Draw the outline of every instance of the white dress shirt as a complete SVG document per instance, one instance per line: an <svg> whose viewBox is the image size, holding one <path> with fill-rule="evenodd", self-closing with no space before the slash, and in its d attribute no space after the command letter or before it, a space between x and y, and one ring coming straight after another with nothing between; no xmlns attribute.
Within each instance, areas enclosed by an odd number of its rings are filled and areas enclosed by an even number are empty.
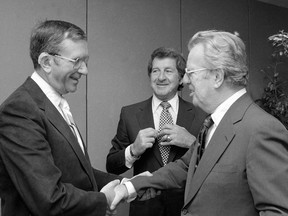
<svg viewBox="0 0 288 216"><path fill-rule="evenodd" d="M153 94L152 101L152 111L155 129L158 130L159 128L159 126L160 116L163 109L164 108L160 105L162 101L159 99ZM168 101L170 103L171 107L168 109L172 117L174 125L175 124L176 124L179 106L179 97L177 92L174 97ZM127 168L131 168L136 160L138 159L134 157L130 154L130 152L131 145L130 144L125 150L125 164Z"/></svg>
<svg viewBox="0 0 288 216"><path fill-rule="evenodd" d="M226 113L233 103L237 100L248 91L244 88L235 93L218 106L215 110L211 115L211 117L213 120L214 124L209 128L206 138L206 148L211 138L219 124L222 119Z"/></svg>
<svg viewBox="0 0 288 216"><path fill-rule="evenodd" d="M44 93L51 102L59 112L67 123L66 118L61 109L60 106L59 107L62 97L52 86L50 86L35 70L31 76L31 77L36 83ZM76 127L75 127L77 131L76 132L76 137L81 148L84 154L85 154L84 145L80 136L80 133Z"/></svg>
<svg viewBox="0 0 288 216"><path fill-rule="evenodd" d="M59 106L61 99L61 95L51 86L36 72L34 71L31 77L36 83L44 93L51 102L63 117L65 119Z"/></svg>

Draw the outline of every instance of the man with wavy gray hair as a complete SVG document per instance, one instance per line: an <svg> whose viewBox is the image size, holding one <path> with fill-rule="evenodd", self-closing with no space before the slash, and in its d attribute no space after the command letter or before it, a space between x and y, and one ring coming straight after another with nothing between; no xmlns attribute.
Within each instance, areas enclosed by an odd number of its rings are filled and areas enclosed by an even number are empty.
<svg viewBox="0 0 288 216"><path fill-rule="evenodd" d="M188 45L189 53L184 81L189 87L193 104L209 114L195 142L188 152L180 159L158 170L150 177L137 177L126 183L116 187L116 198L112 204L112 210L120 199L144 196L148 198L152 195L146 192L146 188L160 189L181 188L185 187L185 197L182 215L195 215L208 216L219 215L223 216L230 215L236 216L277 215L288 215L288 190L287 186L288 172L288 132L278 120L264 111L255 104L245 89L248 82L248 69L246 63L245 45L238 36L227 32L211 30L199 32L192 37Z"/></svg>

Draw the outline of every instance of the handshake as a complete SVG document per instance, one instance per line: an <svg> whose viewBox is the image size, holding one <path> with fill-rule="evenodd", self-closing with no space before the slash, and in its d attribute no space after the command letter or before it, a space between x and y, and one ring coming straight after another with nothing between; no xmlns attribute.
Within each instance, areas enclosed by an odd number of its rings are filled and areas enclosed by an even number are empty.
<svg viewBox="0 0 288 216"><path fill-rule="evenodd" d="M161 193L161 191L156 191L155 189L151 188L148 189L144 191L141 191L137 196L137 193L131 182L129 182L130 180L138 176L152 176L151 172L146 171L137 175L130 179L124 178L121 182L118 179L110 182L102 188L100 192L104 193L106 197L107 201L107 209L106 214L107 216L116 214L116 208L121 202L128 201L128 202L132 201L137 198L138 200L142 201L147 200L153 198ZM127 188L126 183L128 183L128 181L132 187L132 194Z"/></svg>

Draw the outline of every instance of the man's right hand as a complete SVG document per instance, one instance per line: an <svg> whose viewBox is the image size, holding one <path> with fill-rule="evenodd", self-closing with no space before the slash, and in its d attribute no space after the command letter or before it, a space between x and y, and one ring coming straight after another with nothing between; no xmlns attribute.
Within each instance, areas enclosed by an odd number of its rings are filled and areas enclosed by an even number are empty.
<svg viewBox="0 0 288 216"><path fill-rule="evenodd" d="M114 211L119 204L120 203L124 201L128 198L129 195L126 187L124 184L120 184L116 186L114 190L115 194L115 196L110 206L111 211Z"/></svg>
<svg viewBox="0 0 288 216"><path fill-rule="evenodd" d="M151 148L155 142L156 137L158 132L153 128L147 128L139 131L135 141L134 142L130 147L134 155L139 156L143 154L146 150L147 148Z"/></svg>

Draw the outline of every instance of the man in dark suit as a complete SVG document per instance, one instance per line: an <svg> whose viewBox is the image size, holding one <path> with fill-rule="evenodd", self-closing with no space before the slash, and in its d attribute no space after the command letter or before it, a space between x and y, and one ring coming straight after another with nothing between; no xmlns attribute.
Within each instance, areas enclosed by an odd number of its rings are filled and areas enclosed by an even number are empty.
<svg viewBox="0 0 288 216"><path fill-rule="evenodd" d="M0 182L1 216L27 216L31 215L44 216L61 215L102 216L114 213L108 208L114 196L114 187L119 183L118 176L99 171L91 167L86 147L74 122L66 101L62 95L76 91L80 77L87 74L88 51L86 34L78 27L70 23L62 21L48 20L37 25L32 32L30 42L30 53L34 66L35 71L21 86L4 101L0 108Z"/></svg>
<svg viewBox="0 0 288 216"><path fill-rule="evenodd" d="M152 53L148 66L148 73L153 91L153 96L147 100L128 106L122 108L116 136L112 139L112 147L107 157L106 167L108 172L120 174L134 167L134 175L147 171L153 172L164 166L165 164L180 158L189 148L196 138L194 137L198 132L202 123L204 116L202 112L197 112L193 105L179 97L177 91L182 89L182 79L185 73L186 60L173 49L160 47ZM184 188L164 191L154 199L143 202L135 201L131 203L130 210L130 216L173 216L180 215L184 199ZM158 133L160 123L161 113L163 109L161 106L162 101L170 102L171 107L168 109L174 123L163 125L159 134ZM169 151L168 161L163 160L161 153L161 145L169 146ZM156 138L161 137L163 139Z"/></svg>
<svg viewBox="0 0 288 216"><path fill-rule="evenodd" d="M264 111L256 105L247 93L245 88L248 81L248 70L246 63L245 45L239 37L231 33L218 31L205 31L196 33L189 42L189 54L184 82L188 84L191 91L192 100L194 105L198 106L210 115L205 124L194 145L182 158L154 172L152 178L137 177L124 185L117 186L115 204L122 198L128 196L127 189L132 199L136 188L137 193L150 187L159 189L180 188L185 188L185 199L181 215L222 216L288 215L288 189L287 185L288 173L288 131L278 120Z"/></svg>

